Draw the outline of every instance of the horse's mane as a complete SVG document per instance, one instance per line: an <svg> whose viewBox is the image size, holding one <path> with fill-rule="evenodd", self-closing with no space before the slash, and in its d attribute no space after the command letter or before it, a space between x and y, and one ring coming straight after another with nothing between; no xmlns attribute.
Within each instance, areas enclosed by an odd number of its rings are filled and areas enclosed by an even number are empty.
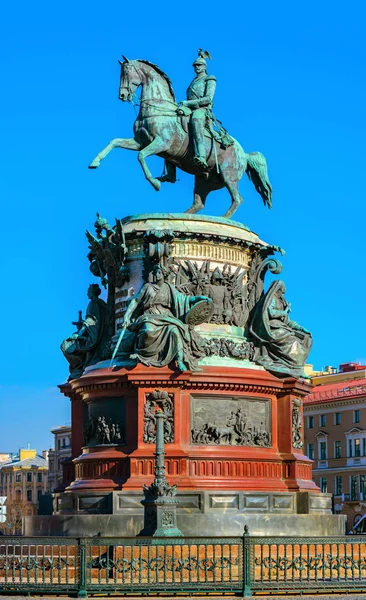
<svg viewBox="0 0 366 600"><path fill-rule="evenodd" d="M170 77L156 65L152 63L149 61L141 59L137 59L137 62L143 63L151 67L165 79L168 85L170 92L172 95L174 101L176 101L176 99L174 91Z"/></svg>

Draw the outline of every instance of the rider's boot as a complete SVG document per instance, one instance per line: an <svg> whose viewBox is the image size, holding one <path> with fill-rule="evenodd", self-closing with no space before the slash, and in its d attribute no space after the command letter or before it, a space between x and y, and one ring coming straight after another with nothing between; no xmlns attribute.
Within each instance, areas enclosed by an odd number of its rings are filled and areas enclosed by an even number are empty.
<svg viewBox="0 0 366 600"><path fill-rule="evenodd" d="M159 177L156 178L161 182L165 182L174 183L176 182L176 165L166 160L165 161L164 166L164 170L163 174Z"/></svg>
<svg viewBox="0 0 366 600"><path fill-rule="evenodd" d="M207 170L208 166L206 160L206 148L204 143L202 142L198 142L195 146L195 151L196 149L194 160L195 165L199 167L201 171L202 170Z"/></svg>

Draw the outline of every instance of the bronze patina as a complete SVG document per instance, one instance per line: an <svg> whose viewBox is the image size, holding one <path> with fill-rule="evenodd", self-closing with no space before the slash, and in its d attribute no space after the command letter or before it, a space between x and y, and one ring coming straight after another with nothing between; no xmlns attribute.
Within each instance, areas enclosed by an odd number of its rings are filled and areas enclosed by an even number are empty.
<svg viewBox="0 0 366 600"><path fill-rule="evenodd" d="M261 196L265 205L272 208L272 189L268 176L265 157L259 152L246 153L240 144L220 126L215 129L212 109L216 83L215 77L207 74L205 58L210 58L209 53L201 50L194 64L196 76L188 88L186 101L177 103L170 78L157 66L146 60L130 60L124 57L124 62L120 61L121 71L119 98L123 101L133 101L136 90L141 87L141 96L139 102L139 111L134 126L134 138L115 138L97 155L89 166L93 169L99 167L102 160L115 148L123 148L138 151L138 158L146 178L156 190L160 189L162 181L176 182L175 171L177 167L195 176L194 195L193 205L185 212L194 214L203 208L208 194L212 191L227 187L233 203L223 216L230 219L243 201L237 185L245 172ZM157 155L165 159L166 172L160 177L154 177L147 165L146 158L152 155Z"/></svg>

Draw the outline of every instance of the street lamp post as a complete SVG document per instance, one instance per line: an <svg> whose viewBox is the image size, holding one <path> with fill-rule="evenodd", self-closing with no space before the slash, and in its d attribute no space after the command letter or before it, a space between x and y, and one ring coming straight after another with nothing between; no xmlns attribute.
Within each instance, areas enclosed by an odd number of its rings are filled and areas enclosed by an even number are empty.
<svg viewBox="0 0 366 600"><path fill-rule="evenodd" d="M157 537L183 537L182 533L178 528L176 524L176 509L179 502L175 497L177 492L177 485L170 486L167 482L166 477L164 442L164 420L165 416L163 411L159 410L155 413L156 421L156 441L155 464L155 473L154 482L149 486L143 486L144 498L142 502L144 509L144 527L139 535L143 535Z"/></svg>

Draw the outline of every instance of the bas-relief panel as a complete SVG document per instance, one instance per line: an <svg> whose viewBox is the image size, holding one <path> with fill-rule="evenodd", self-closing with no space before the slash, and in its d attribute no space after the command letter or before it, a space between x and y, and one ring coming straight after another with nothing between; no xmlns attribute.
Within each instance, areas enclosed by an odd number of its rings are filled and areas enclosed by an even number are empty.
<svg viewBox="0 0 366 600"><path fill-rule="evenodd" d="M269 399L233 397L211 397L191 396L191 443L209 445L230 445L271 447L271 403Z"/></svg>

